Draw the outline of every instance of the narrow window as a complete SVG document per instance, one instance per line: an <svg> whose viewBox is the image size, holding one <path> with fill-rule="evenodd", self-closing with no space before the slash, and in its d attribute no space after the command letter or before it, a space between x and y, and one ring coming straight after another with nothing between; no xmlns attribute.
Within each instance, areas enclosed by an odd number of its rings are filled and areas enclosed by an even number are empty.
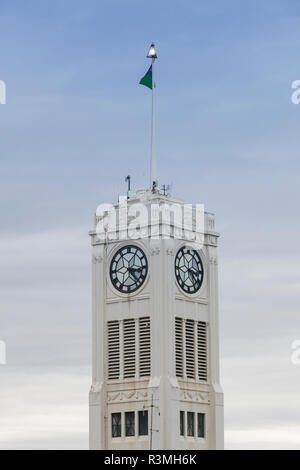
<svg viewBox="0 0 300 470"><path fill-rule="evenodd" d="M112 438L122 437L121 436L121 413L114 413L111 415L112 429Z"/></svg>
<svg viewBox="0 0 300 470"><path fill-rule="evenodd" d="M125 436L127 437L134 436L135 434L135 413L133 412L125 412Z"/></svg>
<svg viewBox="0 0 300 470"><path fill-rule="evenodd" d="M187 435L191 437L194 437L195 435L194 417L194 413L192 412L187 412Z"/></svg>
<svg viewBox="0 0 300 470"><path fill-rule="evenodd" d="M205 436L205 414L201 413L198 413L198 437L200 438L204 438Z"/></svg>
<svg viewBox="0 0 300 470"><path fill-rule="evenodd" d="M148 411L146 410L141 410L143 411L139 411L138 415L139 421L139 436L144 436L148 435Z"/></svg>
<svg viewBox="0 0 300 470"><path fill-rule="evenodd" d="M184 417L185 414L184 411L180 411L180 435L183 436L185 435Z"/></svg>

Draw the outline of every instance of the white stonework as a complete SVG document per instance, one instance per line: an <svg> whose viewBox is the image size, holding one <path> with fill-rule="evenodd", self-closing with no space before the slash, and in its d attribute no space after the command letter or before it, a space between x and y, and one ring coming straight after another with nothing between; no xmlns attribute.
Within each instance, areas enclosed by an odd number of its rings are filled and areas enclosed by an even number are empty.
<svg viewBox="0 0 300 470"><path fill-rule="evenodd" d="M92 334L93 351L92 356L92 384L89 397L90 409L90 449L153 449L157 450L174 449L222 449L224 445L223 394L220 383L219 360L218 281L218 268L217 247L218 235L215 231L213 214L205 213L204 244L199 252L204 269L204 279L200 290L195 294L185 294L176 281L174 266L176 254L180 248L190 243L185 237L184 232L180 239L174 237L173 227L168 227L172 237L164 238L166 228L163 223L158 226L159 236L153 240L149 236L136 240L126 240L126 228L116 226L116 233L121 240L100 240L96 233L97 216L94 229L90 234L92 243L92 305L93 311ZM181 378L176 376L175 345L175 317L190 321L207 323L207 380L191 379L184 374ZM151 328L151 377L140 377L122 378L123 370L122 327L124 320L129 319L137 320L142 317L149 317ZM132 294L121 294L113 286L110 280L110 264L113 256L119 248L129 244L142 248L148 260L148 271L147 278L142 287ZM110 321L120 321L120 378L108 380L108 325ZM128 206L139 201L143 203L183 203L170 197L139 190L136 195L129 199ZM135 411L135 436L125 437L124 412ZM111 413L122 413L122 431L120 437L112 437L111 422ZM138 436L138 411L148 410L148 435ZM205 414L205 437L197 437L197 419L198 413ZM195 414L195 429L194 436L187 436L187 412ZM180 436L180 411L184 412L185 425L184 436ZM136 360L139 360L138 336L136 338ZM197 369L198 359L195 352L194 362Z"/></svg>

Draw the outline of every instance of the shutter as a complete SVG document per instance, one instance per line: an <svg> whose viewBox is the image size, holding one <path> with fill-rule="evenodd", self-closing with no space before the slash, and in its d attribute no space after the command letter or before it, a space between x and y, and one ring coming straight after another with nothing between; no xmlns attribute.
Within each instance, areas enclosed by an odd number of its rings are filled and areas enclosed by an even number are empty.
<svg viewBox="0 0 300 470"><path fill-rule="evenodd" d="M199 380L207 381L207 327L206 323L202 322L198 322L197 329L198 336L197 340L198 346L198 376Z"/></svg>
<svg viewBox="0 0 300 470"><path fill-rule="evenodd" d="M176 372L176 376L178 377L183 378L183 320L180 318L175 318L175 350Z"/></svg>
<svg viewBox="0 0 300 470"><path fill-rule="evenodd" d="M108 329L108 379L119 379L120 375L120 326L118 321L112 321L107 323Z"/></svg>
<svg viewBox="0 0 300 470"><path fill-rule="evenodd" d="M149 317L139 318L139 377L149 377L151 374L151 350L150 319Z"/></svg>
<svg viewBox="0 0 300 470"><path fill-rule="evenodd" d="M124 339L123 343L124 353L123 355L124 359L124 378L128 378L135 377L135 364L136 360L135 345L135 320L124 320L123 325L123 329Z"/></svg>
<svg viewBox="0 0 300 470"><path fill-rule="evenodd" d="M192 320L186 320L185 325L186 359L186 374L187 378L194 379L195 379L195 350L194 325L194 321Z"/></svg>

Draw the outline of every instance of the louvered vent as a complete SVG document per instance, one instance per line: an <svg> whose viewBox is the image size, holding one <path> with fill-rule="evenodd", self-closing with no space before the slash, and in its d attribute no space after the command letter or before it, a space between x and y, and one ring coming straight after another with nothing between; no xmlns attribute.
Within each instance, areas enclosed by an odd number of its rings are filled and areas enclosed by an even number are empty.
<svg viewBox="0 0 300 470"><path fill-rule="evenodd" d="M180 378L197 379L203 381L208 381L207 348L207 324L204 322L196 322L193 320L184 320L181 318L175 317L175 356L176 376ZM197 360L197 367L196 364L196 358Z"/></svg>
<svg viewBox="0 0 300 470"><path fill-rule="evenodd" d="M195 348L194 325L194 321L192 320L186 320L185 329L186 354L186 374L187 378L194 379L195 379Z"/></svg>
<svg viewBox="0 0 300 470"><path fill-rule="evenodd" d="M197 333L198 339L197 337L198 347L198 377L200 380L207 381L207 328L206 323L202 322L198 322L197 327Z"/></svg>
<svg viewBox="0 0 300 470"><path fill-rule="evenodd" d="M140 318L139 321L139 377L147 377L151 375L151 351L150 328L150 317Z"/></svg>
<svg viewBox="0 0 300 470"><path fill-rule="evenodd" d="M176 376L178 377L183 378L183 320L180 318L175 318L175 349L176 371Z"/></svg>
<svg viewBox="0 0 300 470"><path fill-rule="evenodd" d="M119 379L120 375L120 338L119 321L112 321L108 323L108 379L112 380L113 379Z"/></svg>
<svg viewBox="0 0 300 470"><path fill-rule="evenodd" d="M135 320L124 320L123 328L124 338L123 344L124 350L123 354L124 360L124 378L128 378L135 377L136 368L135 366L136 360L135 347Z"/></svg>

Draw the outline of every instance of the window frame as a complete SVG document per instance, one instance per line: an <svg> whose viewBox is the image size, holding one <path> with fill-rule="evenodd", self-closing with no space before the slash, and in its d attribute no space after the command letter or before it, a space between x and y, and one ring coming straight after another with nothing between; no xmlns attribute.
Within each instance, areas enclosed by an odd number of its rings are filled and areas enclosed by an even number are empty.
<svg viewBox="0 0 300 470"><path fill-rule="evenodd" d="M148 436L149 434L149 417L148 410L139 410L138 413L138 435L139 437ZM140 417L144 418L143 414L144 415L146 416L145 422L141 427L141 419ZM142 433L142 430L141 429L143 426L143 431L147 431Z"/></svg>
<svg viewBox="0 0 300 470"><path fill-rule="evenodd" d="M195 413L193 412L187 411L187 437L195 437ZM189 417L192 417L192 423L189 422ZM190 434L190 430L192 430L192 434Z"/></svg>
<svg viewBox="0 0 300 470"><path fill-rule="evenodd" d="M123 437L122 436L122 413L120 412L116 412L118 413L111 413L111 433L112 439L119 438ZM118 416L119 418L119 422L117 423L114 422L114 417L115 417ZM116 429L120 431L116 433L114 432L114 429ZM114 435L115 433L116 435Z"/></svg>
<svg viewBox="0 0 300 470"><path fill-rule="evenodd" d="M183 437L185 436L185 411L180 410L180 436Z"/></svg>
<svg viewBox="0 0 300 470"><path fill-rule="evenodd" d="M135 437L135 412L133 411L129 411L125 412L125 437ZM129 417L131 417L133 418L131 422L128 423L127 421ZM129 435L128 431L131 427L132 431L131 432Z"/></svg>
<svg viewBox="0 0 300 470"><path fill-rule="evenodd" d="M205 413L198 412L197 415L197 437L200 438L205 439L206 431L206 417ZM202 419L201 428L200 425L200 421L199 419L201 415ZM202 431L202 435L198 435L200 434L200 428Z"/></svg>

